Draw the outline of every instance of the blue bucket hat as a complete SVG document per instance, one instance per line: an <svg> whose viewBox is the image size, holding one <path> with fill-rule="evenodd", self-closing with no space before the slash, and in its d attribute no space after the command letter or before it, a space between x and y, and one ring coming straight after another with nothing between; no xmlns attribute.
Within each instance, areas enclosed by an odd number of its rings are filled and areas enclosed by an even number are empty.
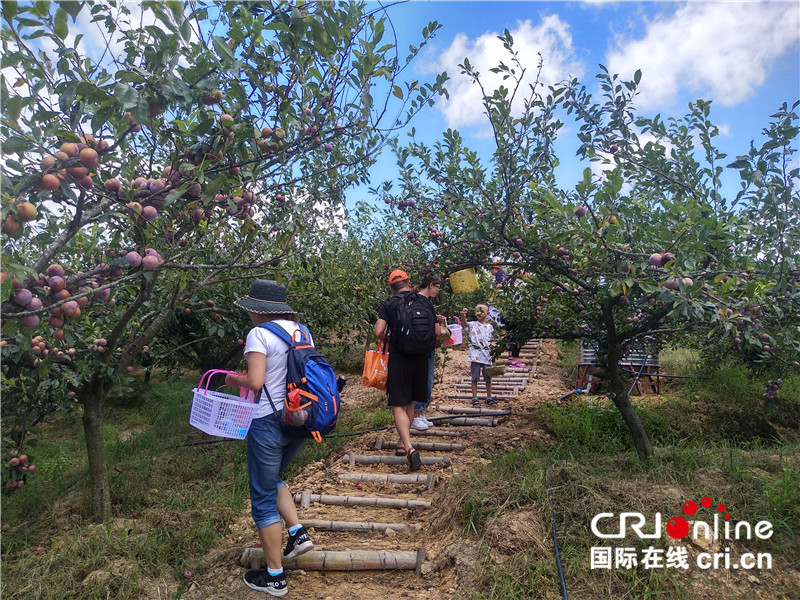
<svg viewBox="0 0 800 600"><path fill-rule="evenodd" d="M264 279L257 279L251 284L249 294L246 296L235 301L234 304L248 312L259 314L295 314L295 311L286 303L287 299L287 288L283 285L278 285L276 281Z"/></svg>

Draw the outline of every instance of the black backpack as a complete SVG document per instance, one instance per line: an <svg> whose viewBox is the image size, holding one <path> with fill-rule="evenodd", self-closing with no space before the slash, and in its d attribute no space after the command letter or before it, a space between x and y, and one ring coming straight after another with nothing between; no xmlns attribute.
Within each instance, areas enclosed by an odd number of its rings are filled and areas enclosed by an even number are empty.
<svg viewBox="0 0 800 600"><path fill-rule="evenodd" d="M397 305L397 321L391 333L394 337L396 347L401 353L416 355L428 354L435 349L435 333L436 315L429 300L415 292L404 292L395 296Z"/></svg>

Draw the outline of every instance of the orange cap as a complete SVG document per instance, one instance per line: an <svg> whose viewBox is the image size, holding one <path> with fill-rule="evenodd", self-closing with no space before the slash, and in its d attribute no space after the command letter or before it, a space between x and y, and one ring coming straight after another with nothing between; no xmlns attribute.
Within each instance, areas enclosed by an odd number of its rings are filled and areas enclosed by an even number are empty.
<svg viewBox="0 0 800 600"><path fill-rule="evenodd" d="M398 269L393 271L390 273L388 281L390 285L402 280L406 280L409 279L408 275L403 271Z"/></svg>

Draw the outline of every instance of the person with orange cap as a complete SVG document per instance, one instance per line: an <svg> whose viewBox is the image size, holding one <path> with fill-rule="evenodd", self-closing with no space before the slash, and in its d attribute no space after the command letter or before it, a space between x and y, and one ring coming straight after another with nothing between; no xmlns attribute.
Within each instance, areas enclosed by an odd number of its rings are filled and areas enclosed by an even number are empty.
<svg viewBox="0 0 800 600"><path fill-rule="evenodd" d="M391 272L388 280L392 294L379 307L378 318L374 327L374 333L379 340L385 341L388 335L389 360L386 389L388 403L392 410L395 424L399 437L398 447L404 448L411 470L416 472L421 466L421 458L419 452L413 447L410 437L411 424L414 418L414 402L425 403L427 399L428 362L430 353L435 347L435 335L436 315L429 300L412 291L408 275L403 271L398 269ZM400 311L405 311L411 306L419 318L417 324L427 330L428 322L430 327L430 335L425 337L424 343L431 347L420 348L418 352L409 352L409 348L403 345L401 338L406 330L402 325L404 316Z"/></svg>

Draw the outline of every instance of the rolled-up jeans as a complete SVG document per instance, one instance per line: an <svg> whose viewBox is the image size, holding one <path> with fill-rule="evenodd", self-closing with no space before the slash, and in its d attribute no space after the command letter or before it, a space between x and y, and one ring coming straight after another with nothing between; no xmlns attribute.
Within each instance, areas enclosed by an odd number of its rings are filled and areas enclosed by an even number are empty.
<svg viewBox="0 0 800 600"><path fill-rule="evenodd" d="M277 507L278 489L286 486L279 477L288 467L306 439L287 436L281 428L279 412L253 420L247 435L247 457L251 503L251 515L258 530L281 520Z"/></svg>
<svg viewBox="0 0 800 600"><path fill-rule="evenodd" d="M432 350L429 356L428 364L427 397L427 401L424 403L414 401L414 412L423 412L427 410L431 401L433 382L434 384L435 364L435 350Z"/></svg>

